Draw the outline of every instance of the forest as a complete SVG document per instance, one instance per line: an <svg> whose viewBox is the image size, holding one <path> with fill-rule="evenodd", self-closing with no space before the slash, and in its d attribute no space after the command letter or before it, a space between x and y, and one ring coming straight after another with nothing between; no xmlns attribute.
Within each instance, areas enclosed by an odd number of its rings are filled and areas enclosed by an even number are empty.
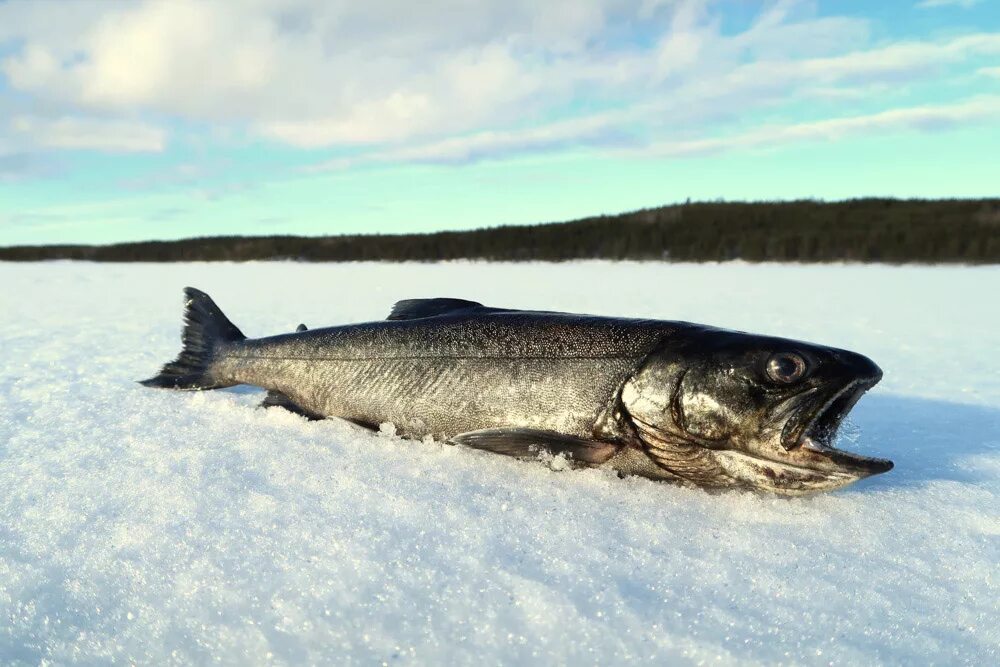
<svg viewBox="0 0 1000 667"><path fill-rule="evenodd" d="M426 261L468 259L503 261L562 261L580 259L691 261L875 262L888 263L1000 263L1000 199L908 200L871 198L832 202L809 200L781 202L703 202L679 204L564 222L429 233L310 236L225 236L98 245L15 246L0 248L0 261L32 261L62 259L108 262L147 262L293 260L317 262L368 261Z"/></svg>

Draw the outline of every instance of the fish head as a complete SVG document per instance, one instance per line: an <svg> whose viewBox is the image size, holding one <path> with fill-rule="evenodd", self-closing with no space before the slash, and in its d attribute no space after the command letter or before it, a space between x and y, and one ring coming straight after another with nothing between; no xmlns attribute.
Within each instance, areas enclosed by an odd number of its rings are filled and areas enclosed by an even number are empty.
<svg viewBox="0 0 1000 667"><path fill-rule="evenodd" d="M622 389L622 403L650 457L670 474L700 486L753 488L783 495L798 495L834 489L892 468L892 461L850 453L833 446L838 426L860 397L882 378L882 371L872 360L855 352L796 341L703 327L690 335L673 337L649 357Z"/></svg>

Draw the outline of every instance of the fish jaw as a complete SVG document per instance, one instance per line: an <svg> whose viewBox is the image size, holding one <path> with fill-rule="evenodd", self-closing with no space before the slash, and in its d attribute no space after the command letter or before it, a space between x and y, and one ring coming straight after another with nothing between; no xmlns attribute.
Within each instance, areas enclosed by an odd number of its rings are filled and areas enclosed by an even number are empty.
<svg viewBox="0 0 1000 667"><path fill-rule="evenodd" d="M864 393L879 381L882 372L872 363L874 370L860 377L856 377L821 395L816 392L803 392L797 406L787 411L776 429L751 439L707 441L692 436L674 424L664 423L655 425L630 415L649 457L663 468L697 486L712 488L745 488L785 496L799 496L834 490L860 480L893 469L891 461L841 450L831 444L843 419Z"/></svg>
<svg viewBox="0 0 1000 667"><path fill-rule="evenodd" d="M890 471L894 464L888 459L871 457L839 449L832 444L842 421L862 396L881 379L882 371L872 364L872 370L819 397L808 396L787 421L780 432L778 444L752 450L725 448L713 451L716 462L727 474L745 486L781 495L798 496L838 489L865 478Z"/></svg>
<svg viewBox="0 0 1000 667"><path fill-rule="evenodd" d="M843 469L828 467L821 469L763 456L734 448L708 448L672 433L666 433L637 420L636 427L645 446L645 455L668 475L652 475L645 472L637 473L649 477L674 480L709 489L746 489L783 496L799 496L835 490L876 473L857 468Z"/></svg>
<svg viewBox="0 0 1000 667"><path fill-rule="evenodd" d="M832 443L843 420L861 397L881 379L881 370L876 367L874 371L861 378L854 379L821 399L804 405L787 421L781 433L780 440L782 454L776 458L776 462L830 474L838 477L849 477L852 481L887 472L893 468L893 462L887 459L866 456L836 448Z"/></svg>
<svg viewBox="0 0 1000 667"><path fill-rule="evenodd" d="M859 469L850 470L846 469L823 470L786 463L770 459L758 457L733 450L718 450L712 454L722 470L740 486L784 496L799 496L835 490L877 473ZM886 462L891 469L892 462Z"/></svg>

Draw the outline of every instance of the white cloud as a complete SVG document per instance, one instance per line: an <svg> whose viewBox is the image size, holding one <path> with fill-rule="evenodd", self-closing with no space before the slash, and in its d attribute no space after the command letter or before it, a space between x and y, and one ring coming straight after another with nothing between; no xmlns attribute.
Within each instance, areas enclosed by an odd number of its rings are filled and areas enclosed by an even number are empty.
<svg viewBox="0 0 1000 667"><path fill-rule="evenodd" d="M365 153L359 156L332 160L308 167L306 171L340 170L360 165L403 162L437 164L460 164L484 158L496 158L518 153L547 149L602 145L626 145L634 142L629 136L616 129L626 115L634 115L634 112L596 114L591 116L525 129L502 131L488 131L421 144Z"/></svg>
<svg viewBox="0 0 1000 667"><path fill-rule="evenodd" d="M978 4L983 0L921 0L916 6L921 9L936 8L951 6L956 6L964 8L968 8Z"/></svg>
<svg viewBox="0 0 1000 667"><path fill-rule="evenodd" d="M981 33L935 42L905 42L872 49L858 50L838 55L815 58L761 60L735 67L717 78L692 84L690 89L704 95L712 95L724 91L732 92L739 89L760 91L777 90L782 96L802 86L812 87L846 83L866 83L920 78L927 73L967 59L974 56L1000 53L1000 33Z"/></svg>
<svg viewBox="0 0 1000 667"><path fill-rule="evenodd" d="M78 117L44 118L28 116L18 116L11 120L10 127L17 134L30 135L34 143L41 147L78 150L82 149L116 153L145 152L158 152L163 150L166 140L165 132L160 128L139 122Z"/></svg>
<svg viewBox="0 0 1000 667"><path fill-rule="evenodd" d="M266 0L249 3L198 2L174 0L95 6L101 15L81 33L22 35L26 47L3 62L2 69L14 87L47 98L101 112L148 110L195 120L244 123L266 135L300 146L379 141L472 128L483 122L512 119L530 107L545 68L538 60L587 59L586 44L605 27L606 13L617 1L586 3L564 0L536 4L527 0L489 0L478 4L438 0L417 5L409 2L356 3L345 0L320 4L288 0ZM21 4L0 5L0 23L15 20ZM547 80L548 96L565 87Z"/></svg>
<svg viewBox="0 0 1000 667"><path fill-rule="evenodd" d="M779 126L768 126L738 135L691 140L658 142L640 150L643 155L660 157L697 156L742 149L768 148L795 142L812 141L833 141L850 135L907 130L931 131L954 125L997 119L1000 115L1000 96L980 96L952 104L919 106L893 109L871 114L842 118L837 118Z"/></svg>
<svg viewBox="0 0 1000 667"><path fill-rule="evenodd" d="M736 135L696 139L669 140L644 143L618 129L627 121L655 112L655 106L600 114L523 130L484 132L432 142L363 153L355 156L330 160L305 168L309 172L335 171L365 165L398 163L459 164L486 158L501 158L512 154L557 148L604 148L615 154L651 157L694 157L736 150L768 148L804 141L834 141L843 137L880 131L900 131L904 130L935 131L962 124L1000 119L1000 96L979 96L951 104L918 106L892 109L872 114L819 120L785 125L770 125Z"/></svg>
<svg viewBox="0 0 1000 667"><path fill-rule="evenodd" d="M458 54L439 65L432 77L425 74L416 74L397 88L377 97L356 93L358 100L335 114L320 113L306 118L258 122L257 127L262 134L299 147L314 147L335 144L369 143L399 140L433 131L459 131L504 115L505 107L514 118L514 103L525 100L540 89L542 78L527 70L504 49L491 46L478 52Z"/></svg>
<svg viewBox="0 0 1000 667"><path fill-rule="evenodd" d="M482 0L476 3L451 0L356 2L352 0L249 0L242 2L167 0L115 3L75 1L39 2L0 2L0 43L11 47L0 68L11 86L32 99L32 117L83 117L133 123L135 118L179 120L242 136L246 133L300 148L355 146L361 154L353 163L385 160L454 161L579 145L605 145L628 138L656 140L685 135L727 119L798 100L822 97L828 104L847 104L862 91L939 74L979 56L1000 53L1000 33L984 33L947 39L872 44L869 22L854 17L818 16L809 0L778 0L766 3L742 32L722 25L725 4L703 0ZM155 145L149 135L136 145ZM639 30L643 39L627 38Z"/></svg>
<svg viewBox="0 0 1000 667"><path fill-rule="evenodd" d="M99 110L149 109L195 117L210 117L214 109L220 109L220 118L242 102L251 102L277 73L270 69L273 59L269 24L256 15L224 12L224 5L180 0L173 2L150 2L140 5L108 4L83 35L67 36L73 48L54 39L50 41L29 41L21 54L7 59L2 66L13 87Z"/></svg>

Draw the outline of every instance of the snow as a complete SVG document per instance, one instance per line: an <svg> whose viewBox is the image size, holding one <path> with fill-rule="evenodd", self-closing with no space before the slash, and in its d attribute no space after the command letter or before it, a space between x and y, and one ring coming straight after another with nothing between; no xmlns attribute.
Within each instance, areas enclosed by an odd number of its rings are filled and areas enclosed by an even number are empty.
<svg viewBox="0 0 1000 667"><path fill-rule="evenodd" d="M0 663L290 664L601 664L646 661L676 664L999 664L1000 655L1000 377L995 360L1000 346L1000 268L747 265L687 265L583 262L564 264L182 264L176 265L0 264ZM511 306L687 320L812 340L863 352L882 365L886 379L855 408L846 436L854 450L893 458L897 469L832 494L791 500L740 492L713 494L592 471L567 471L431 442L401 441L387 424L377 435L337 421L310 422L284 411L255 409L263 395L249 388L197 393L158 391L135 385L178 351L182 286L204 288L249 336L384 317L395 299L446 295Z"/></svg>

